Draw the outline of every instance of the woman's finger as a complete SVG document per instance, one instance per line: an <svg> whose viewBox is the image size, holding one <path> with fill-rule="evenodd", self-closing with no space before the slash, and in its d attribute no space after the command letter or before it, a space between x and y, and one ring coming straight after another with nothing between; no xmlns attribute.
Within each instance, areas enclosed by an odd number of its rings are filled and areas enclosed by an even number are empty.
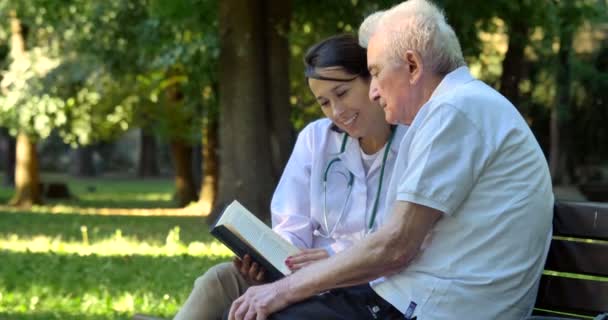
<svg viewBox="0 0 608 320"><path fill-rule="evenodd" d="M324 249L320 249L318 250L308 250L294 255L288 258L286 262L289 264L298 264L306 262L315 261L323 259L329 257L328 253Z"/></svg>
<svg viewBox="0 0 608 320"><path fill-rule="evenodd" d="M293 264L288 268L293 272L294 272L307 266L311 264L313 262L302 262L304 263Z"/></svg>
<svg viewBox="0 0 608 320"><path fill-rule="evenodd" d="M255 279L258 282L264 282L265 273L265 269L264 268L260 268L260 270L257 275Z"/></svg>
<svg viewBox="0 0 608 320"><path fill-rule="evenodd" d="M251 258L249 255L245 255L242 260L241 269L240 267L240 272L243 276L247 277L251 266Z"/></svg>
<svg viewBox="0 0 608 320"><path fill-rule="evenodd" d="M248 271L248 277L253 280L254 279L255 279L258 273L259 269L258 264L255 262L253 262L250 267Z"/></svg>

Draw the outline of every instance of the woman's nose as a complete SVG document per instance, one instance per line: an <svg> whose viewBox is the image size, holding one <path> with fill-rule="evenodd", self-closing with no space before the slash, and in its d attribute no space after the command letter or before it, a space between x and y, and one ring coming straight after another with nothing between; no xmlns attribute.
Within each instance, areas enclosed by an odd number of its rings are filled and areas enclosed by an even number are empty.
<svg viewBox="0 0 608 320"><path fill-rule="evenodd" d="M339 117L343 115L345 113L346 109L346 108L344 105L344 104L338 102L333 104L333 113L335 117Z"/></svg>

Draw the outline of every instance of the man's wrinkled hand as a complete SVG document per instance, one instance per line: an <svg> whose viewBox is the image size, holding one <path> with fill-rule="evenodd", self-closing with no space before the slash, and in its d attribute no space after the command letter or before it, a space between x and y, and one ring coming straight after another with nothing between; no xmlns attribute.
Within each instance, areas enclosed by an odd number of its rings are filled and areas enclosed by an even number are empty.
<svg viewBox="0 0 608 320"><path fill-rule="evenodd" d="M250 287L247 292L232 303L228 318L230 320L264 320L273 313L281 310L289 305L288 296L289 289L288 280L285 278L279 281L265 285Z"/></svg>

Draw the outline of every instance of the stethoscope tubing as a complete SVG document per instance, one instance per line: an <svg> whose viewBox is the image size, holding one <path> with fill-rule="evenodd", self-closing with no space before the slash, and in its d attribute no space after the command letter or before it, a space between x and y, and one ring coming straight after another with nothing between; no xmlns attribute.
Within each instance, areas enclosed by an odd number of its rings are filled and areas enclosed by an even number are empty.
<svg viewBox="0 0 608 320"><path fill-rule="evenodd" d="M314 230L313 234L326 238L331 238L344 216L346 211L346 206L351 196L354 182L354 177L353 173L349 171L349 176L347 185L348 191L340 213L331 231L329 227L327 215L327 179L329 171L335 163L342 161L338 156L329 161L323 173L323 191L324 195L323 204L323 222L326 232L324 235L320 230ZM396 126L391 126L391 132L383 155L378 187L369 223L367 227L366 234L372 231L376 219L383 179L386 161L391 144L396 130ZM348 135L345 131L339 154L343 154L345 150Z"/></svg>

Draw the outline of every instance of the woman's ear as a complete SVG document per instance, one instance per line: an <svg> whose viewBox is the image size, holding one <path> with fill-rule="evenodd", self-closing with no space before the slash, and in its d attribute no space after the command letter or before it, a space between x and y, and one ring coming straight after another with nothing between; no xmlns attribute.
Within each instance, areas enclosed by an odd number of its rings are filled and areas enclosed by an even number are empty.
<svg viewBox="0 0 608 320"><path fill-rule="evenodd" d="M419 53L411 50L407 50L404 56L404 59L408 66L408 70L410 74L410 84L414 84L418 82L421 78L423 73L423 67L422 58Z"/></svg>

